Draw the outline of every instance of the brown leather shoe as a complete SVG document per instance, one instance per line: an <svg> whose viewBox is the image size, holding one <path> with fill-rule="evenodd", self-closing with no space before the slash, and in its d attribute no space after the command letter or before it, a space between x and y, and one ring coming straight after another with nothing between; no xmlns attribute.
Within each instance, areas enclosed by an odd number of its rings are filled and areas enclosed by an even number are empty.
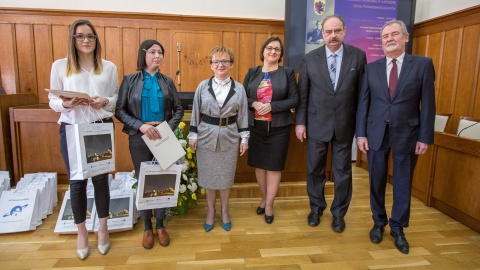
<svg viewBox="0 0 480 270"><path fill-rule="evenodd" d="M170 239L168 234L165 228L158 228L157 230L157 234L160 245L164 247L168 246L170 243Z"/></svg>
<svg viewBox="0 0 480 270"><path fill-rule="evenodd" d="M144 232L142 244L145 249L149 249L153 248L154 244L153 235L153 230L145 230Z"/></svg>

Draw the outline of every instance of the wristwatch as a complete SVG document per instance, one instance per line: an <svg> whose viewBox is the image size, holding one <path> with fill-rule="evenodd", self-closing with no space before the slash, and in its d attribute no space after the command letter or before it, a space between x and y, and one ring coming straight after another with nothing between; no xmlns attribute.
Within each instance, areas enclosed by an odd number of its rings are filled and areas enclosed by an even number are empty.
<svg viewBox="0 0 480 270"><path fill-rule="evenodd" d="M103 107L107 105L108 103L109 105L109 100L107 97L106 100L103 105Z"/></svg>

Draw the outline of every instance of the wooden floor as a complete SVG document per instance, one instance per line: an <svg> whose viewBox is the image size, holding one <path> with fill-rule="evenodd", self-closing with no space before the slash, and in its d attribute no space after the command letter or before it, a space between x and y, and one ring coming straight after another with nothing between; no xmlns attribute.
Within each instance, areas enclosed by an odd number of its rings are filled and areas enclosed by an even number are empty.
<svg viewBox="0 0 480 270"><path fill-rule="evenodd" d="M57 235L53 233L58 213L59 205L36 231L4 235L0 235L0 269L43 269L47 268L62 269L213 269L300 269L304 270L335 269L480 269L480 234L432 208L426 207L418 200L413 197L410 227L405 229L410 245L410 254L405 255L396 250L387 228L383 242L377 245L370 242L368 234L372 226L371 213L369 208L368 175L363 169L354 168L354 190L353 199L346 219L347 229L341 234L333 232L330 226L332 219L330 213L326 211L319 226L314 228L308 226L306 220L309 211L308 198L304 196L277 198L275 205L275 219L272 225L265 224L263 217L254 214L259 200L255 198L231 198L232 231L226 232L220 227L220 216L217 212L215 227L210 233L204 232L203 227L206 205L204 199L196 208L181 219L176 218L167 225L171 240L170 247L163 248L156 242L153 250L145 250L141 245L143 226L141 220L132 231L111 233L112 248L107 255L102 256L94 249L97 245L96 236L91 232L90 237L91 255L82 262L75 255L76 237L72 235ZM391 186L388 184L387 203L390 208L392 199ZM327 196L329 205L333 196Z"/></svg>

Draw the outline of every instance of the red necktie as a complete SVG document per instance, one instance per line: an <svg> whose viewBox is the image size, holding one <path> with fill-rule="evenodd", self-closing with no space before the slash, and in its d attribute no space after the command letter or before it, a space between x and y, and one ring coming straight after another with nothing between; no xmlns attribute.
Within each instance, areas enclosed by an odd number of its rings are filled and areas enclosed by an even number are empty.
<svg viewBox="0 0 480 270"><path fill-rule="evenodd" d="M398 74L396 62L396 59L392 59L392 66L391 71L389 75L389 91L390 97L392 100L394 93L394 92L398 82Z"/></svg>

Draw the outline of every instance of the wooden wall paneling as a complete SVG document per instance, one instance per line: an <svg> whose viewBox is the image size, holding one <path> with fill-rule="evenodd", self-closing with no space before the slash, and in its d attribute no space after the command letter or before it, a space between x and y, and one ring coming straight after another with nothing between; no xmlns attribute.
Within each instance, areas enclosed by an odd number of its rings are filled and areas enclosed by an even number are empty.
<svg viewBox="0 0 480 270"><path fill-rule="evenodd" d="M260 33L256 33L255 36L255 51L254 49L255 55L255 61L253 66L263 65L263 63L260 59L261 54L260 50L265 40L271 36L270 34Z"/></svg>
<svg viewBox="0 0 480 270"><path fill-rule="evenodd" d="M35 24L34 27L35 53L36 63L37 63L36 67L37 89L38 98L40 103L48 103L48 92L45 91L46 88L50 88L50 81L51 63L53 63L52 33L50 25Z"/></svg>
<svg viewBox="0 0 480 270"><path fill-rule="evenodd" d="M121 28L122 32L122 38L123 42L122 47L122 57L123 69L119 74L128 74L136 72L137 66L137 62L139 42L139 28ZM119 83L124 78L119 76Z"/></svg>
<svg viewBox="0 0 480 270"><path fill-rule="evenodd" d="M237 55L237 61L236 59L238 70L238 78L236 78L239 82L243 83L244 78L248 71L248 69L255 66L255 49L254 34L250 33L240 32L239 35L239 39L238 46L239 46Z"/></svg>
<svg viewBox="0 0 480 270"><path fill-rule="evenodd" d="M52 33L53 55L53 61L67 57L68 45L68 40L69 26L67 25L52 25L51 28ZM49 65L50 69L52 65L52 63L51 62Z"/></svg>
<svg viewBox="0 0 480 270"><path fill-rule="evenodd" d="M156 29L156 36L154 39L160 42L164 48L165 52L166 52L166 56L164 56L163 62L160 68L162 73L163 73L175 80L175 71L179 70L178 63L178 59L179 55L176 48L176 43L171 42L172 40L171 35L169 29ZM178 91L178 86L176 82L177 89ZM143 43L143 40L139 41Z"/></svg>
<svg viewBox="0 0 480 270"><path fill-rule="evenodd" d="M480 118L480 43L479 41L477 53L477 58L476 60L477 64L475 76L476 76L475 83L476 87L474 100L475 100L473 117L478 118Z"/></svg>
<svg viewBox="0 0 480 270"><path fill-rule="evenodd" d="M459 57L458 73L457 77L456 92L453 120L455 129L453 130L456 132L460 116L468 116L473 115L473 105L475 101L471 98L475 96L475 88L473 84L475 76L475 69L478 64L470 60L473 58L477 58L478 46L480 31L480 25L476 25L474 26L468 26L462 29L463 31L463 39L459 47L461 54Z"/></svg>
<svg viewBox="0 0 480 270"><path fill-rule="evenodd" d="M94 24L95 29L97 33L97 37L102 47L101 55L104 60L106 55L105 37L105 27L103 26L98 26Z"/></svg>
<svg viewBox="0 0 480 270"><path fill-rule="evenodd" d="M235 62L231 71L230 72L231 77L233 77L233 78L241 83L243 83L243 78L240 77L242 77L239 73L239 60L244 56L240 54L239 47L239 42L238 38L239 38L238 32L223 32L222 35L222 45L231 48L234 54L235 60Z"/></svg>
<svg viewBox="0 0 480 270"><path fill-rule="evenodd" d="M0 23L0 34L2 38L2 42L0 42L0 66L2 81L2 85L7 94L12 94L16 93L18 84L17 59L17 55L15 43L16 39L16 35L15 26L13 23Z"/></svg>
<svg viewBox="0 0 480 270"><path fill-rule="evenodd" d="M480 181L470 181L473 175L480 175L480 167L476 166L479 160L478 156L469 156L455 150L439 147L438 150L435 169L435 181L432 194L432 197L458 209L462 209L466 213L480 220L480 212L476 211L480 208L480 197L476 193L480 188ZM460 179L464 181L455 181Z"/></svg>
<svg viewBox="0 0 480 270"><path fill-rule="evenodd" d="M128 172L133 170L133 165L129 149L129 137L126 133L122 132L123 127L123 123L119 122L115 117L114 119L115 133L115 162L116 168L115 168L117 172Z"/></svg>
<svg viewBox="0 0 480 270"><path fill-rule="evenodd" d="M409 42L413 42L412 54L417 55L427 55L428 51L429 36L423 36L419 37L409 41Z"/></svg>
<svg viewBox="0 0 480 270"><path fill-rule="evenodd" d="M122 52L123 54L123 49L122 28L116 27L105 27L105 42L101 45L105 47L105 54L104 58L112 62L116 65L118 71L119 83L123 77L123 69L124 71Z"/></svg>
<svg viewBox="0 0 480 270"><path fill-rule="evenodd" d="M16 40L18 63L19 89L19 93L32 93L38 95L37 90L36 70L35 51L35 44L33 34L33 24L17 24L15 28L16 32Z"/></svg>
<svg viewBox="0 0 480 270"><path fill-rule="evenodd" d="M179 31L172 34L172 42L176 43L179 42L182 44L181 60L180 62L182 78L181 87L181 91L195 91L199 83L203 80L209 78L214 74L210 67L209 59L209 52L213 46L221 45L221 33L207 32L183 32Z"/></svg>
<svg viewBox="0 0 480 270"><path fill-rule="evenodd" d="M156 29L152 28L140 28L139 31L139 40L137 46L137 51L140 44L145 40L150 39L157 40L157 36ZM161 42L160 42L165 48L166 44L164 44ZM170 53L169 51L168 53Z"/></svg>
<svg viewBox="0 0 480 270"><path fill-rule="evenodd" d="M454 120L460 116L455 116L454 105L455 105L456 85L458 73L458 69L460 56L458 47L460 35L460 30L458 29L446 31L444 41L444 50L442 54L441 73L437 75L441 78L441 83L439 86L437 104L439 109L440 107L443 112L452 112L452 119L455 127L458 123L458 120Z"/></svg>

